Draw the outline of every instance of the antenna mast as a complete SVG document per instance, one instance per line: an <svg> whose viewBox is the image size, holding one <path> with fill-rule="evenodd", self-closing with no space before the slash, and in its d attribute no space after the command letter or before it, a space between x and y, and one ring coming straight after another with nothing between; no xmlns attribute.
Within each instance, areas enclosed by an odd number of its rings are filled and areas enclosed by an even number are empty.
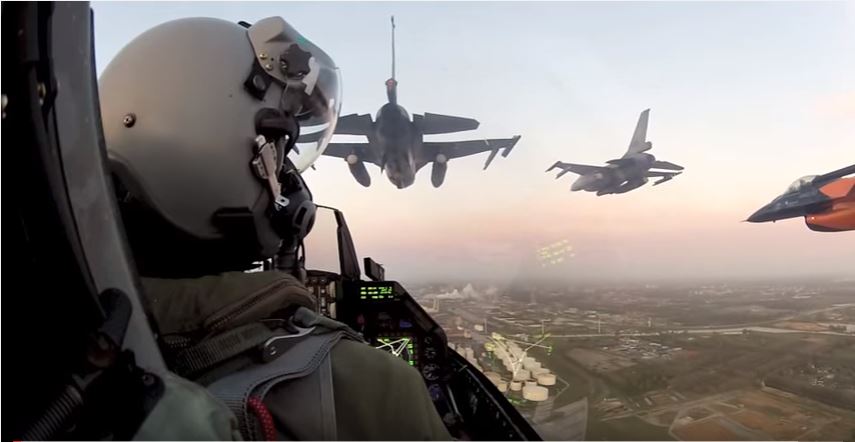
<svg viewBox="0 0 855 442"><path fill-rule="evenodd" d="M392 57L392 74L391 76L393 80L396 78L395 67L395 25L394 16L391 16L391 33L392 41L391 39Z"/></svg>

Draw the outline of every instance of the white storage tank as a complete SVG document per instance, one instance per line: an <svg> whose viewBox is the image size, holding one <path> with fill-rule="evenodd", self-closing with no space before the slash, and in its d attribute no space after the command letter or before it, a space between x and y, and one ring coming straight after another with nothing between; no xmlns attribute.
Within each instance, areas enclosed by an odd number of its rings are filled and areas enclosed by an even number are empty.
<svg viewBox="0 0 855 442"><path fill-rule="evenodd" d="M524 384L525 387L533 386L537 386L538 385L537 381L525 381Z"/></svg>
<svg viewBox="0 0 855 442"><path fill-rule="evenodd" d="M547 388L540 386L527 386L522 389L523 394L523 398L530 401L538 402L547 400L548 396L548 392Z"/></svg>
<svg viewBox="0 0 855 442"><path fill-rule="evenodd" d="M523 365L526 369L533 372L534 370L542 368L540 362L536 362L524 361Z"/></svg>
<svg viewBox="0 0 855 442"><path fill-rule="evenodd" d="M506 382L500 382L500 383L496 385L498 390L503 393L507 392L508 388L508 386Z"/></svg>
<svg viewBox="0 0 855 442"><path fill-rule="evenodd" d="M511 391L519 391L522 389L522 385L521 382L512 381L510 384L510 387Z"/></svg>
<svg viewBox="0 0 855 442"><path fill-rule="evenodd" d="M513 380L518 381L525 381L529 379L530 375L529 371L523 369L519 369L514 375Z"/></svg>
<svg viewBox="0 0 855 442"><path fill-rule="evenodd" d="M532 375L536 377L537 376L544 374L548 374L550 372L548 369L541 367L542 368L538 368L531 370Z"/></svg>
<svg viewBox="0 0 855 442"><path fill-rule="evenodd" d="M544 386L552 386L556 384L556 377L554 374L550 374L546 373L548 374L541 374L537 376L537 383Z"/></svg>

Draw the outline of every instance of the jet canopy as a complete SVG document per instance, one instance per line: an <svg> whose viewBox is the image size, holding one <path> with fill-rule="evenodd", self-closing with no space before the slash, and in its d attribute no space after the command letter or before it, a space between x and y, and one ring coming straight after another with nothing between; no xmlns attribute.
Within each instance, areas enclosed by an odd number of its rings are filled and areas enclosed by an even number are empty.
<svg viewBox="0 0 855 442"><path fill-rule="evenodd" d="M808 185L809 185L816 179L818 175L809 175L800 178L793 182L787 189L785 193L790 193L797 192L801 190Z"/></svg>

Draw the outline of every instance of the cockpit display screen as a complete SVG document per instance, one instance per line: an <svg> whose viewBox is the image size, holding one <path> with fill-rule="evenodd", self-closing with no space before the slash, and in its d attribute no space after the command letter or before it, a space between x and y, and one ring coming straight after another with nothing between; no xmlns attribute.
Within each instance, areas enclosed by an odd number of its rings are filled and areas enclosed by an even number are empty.
<svg viewBox="0 0 855 442"><path fill-rule="evenodd" d="M364 284L359 287L359 300L388 300L394 298L393 284L379 282L377 283L368 283Z"/></svg>
<svg viewBox="0 0 855 442"><path fill-rule="evenodd" d="M411 366L415 366L417 361L414 339L410 336L398 336L394 337L378 337L375 347L388 352L404 360Z"/></svg>

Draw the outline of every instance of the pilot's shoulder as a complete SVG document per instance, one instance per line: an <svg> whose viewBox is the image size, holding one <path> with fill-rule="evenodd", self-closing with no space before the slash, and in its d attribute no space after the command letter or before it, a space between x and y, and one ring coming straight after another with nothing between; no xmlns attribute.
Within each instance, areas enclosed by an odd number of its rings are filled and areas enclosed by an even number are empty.
<svg viewBox="0 0 855 442"><path fill-rule="evenodd" d="M435 409L419 372L401 359L386 352L355 341L342 340L331 351L334 386L340 438L355 440L451 440L450 436Z"/></svg>
<svg viewBox="0 0 855 442"><path fill-rule="evenodd" d="M411 381L417 383L414 385L420 385L422 381L418 371L399 358L387 352L356 341L342 340L331 351L333 367L349 366L349 371L357 373L364 378L385 378L388 382L392 376L396 381Z"/></svg>

